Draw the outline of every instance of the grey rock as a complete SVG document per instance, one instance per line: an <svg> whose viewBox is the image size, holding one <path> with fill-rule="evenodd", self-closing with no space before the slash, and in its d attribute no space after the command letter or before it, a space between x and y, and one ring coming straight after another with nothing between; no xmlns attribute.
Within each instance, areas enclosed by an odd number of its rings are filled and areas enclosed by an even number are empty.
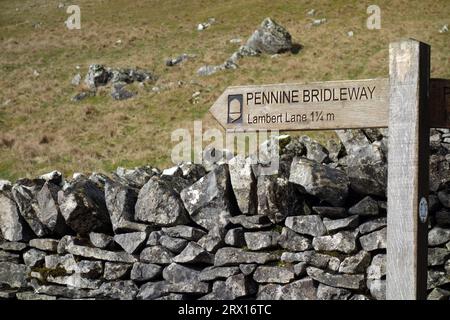
<svg viewBox="0 0 450 320"><path fill-rule="evenodd" d="M386 247L386 233L387 231L385 227L384 229L378 230L363 236L359 238L360 243L364 251L371 251L379 249L385 249Z"/></svg>
<svg viewBox="0 0 450 320"><path fill-rule="evenodd" d="M362 164L357 165L352 165L346 168L346 172L348 173L348 177L350 181L350 185L351 189L363 195L385 196L386 192L387 184L387 169L385 163Z"/></svg>
<svg viewBox="0 0 450 320"><path fill-rule="evenodd" d="M37 294L33 292L29 291L24 291L26 292L17 292L16 296L18 300L26 300L30 301L37 300L37 301L42 300L56 300L56 297L54 296L45 295L41 294Z"/></svg>
<svg viewBox="0 0 450 320"><path fill-rule="evenodd" d="M301 262L294 265L294 273L296 277L301 277L305 275L306 273L307 263L303 262Z"/></svg>
<svg viewBox="0 0 450 320"><path fill-rule="evenodd" d="M287 268L282 267L268 266L259 266L253 274L253 278L256 282L261 283L276 283L285 284L290 282L296 277L293 271Z"/></svg>
<svg viewBox="0 0 450 320"><path fill-rule="evenodd" d="M450 227L450 210L446 209L441 209L443 210L440 210L435 213L435 217L436 225L442 227L446 227L446 228Z"/></svg>
<svg viewBox="0 0 450 320"><path fill-rule="evenodd" d="M270 54L274 54L282 52L291 50L293 46L291 36L287 30L276 22L270 18L265 18L260 26L252 35L247 41L246 46L258 52Z"/></svg>
<svg viewBox="0 0 450 320"><path fill-rule="evenodd" d="M346 174L338 169L334 169L307 159L296 157L292 162L290 171L289 182L299 185L304 188L306 192L319 198L335 206L339 206L345 203L348 193L349 180Z"/></svg>
<svg viewBox="0 0 450 320"><path fill-rule="evenodd" d="M448 258L450 258L450 251L445 248L428 248L428 266L437 266L444 265Z"/></svg>
<svg viewBox="0 0 450 320"><path fill-rule="evenodd" d="M230 229L225 236L225 243L230 246L235 247L241 247L245 246L244 229L242 228L233 228L235 229Z"/></svg>
<svg viewBox="0 0 450 320"><path fill-rule="evenodd" d="M366 222L361 224L358 229L361 236L371 232L384 228L387 224L387 219L384 217L380 218L377 218Z"/></svg>
<svg viewBox="0 0 450 320"><path fill-rule="evenodd" d="M305 146L307 150L306 157L307 158L316 162L321 163L328 159L328 150L319 143L316 141L307 136L302 136L300 139L301 141Z"/></svg>
<svg viewBox="0 0 450 320"><path fill-rule="evenodd" d="M168 293L169 293L168 288L168 283L165 281L159 281L157 282L148 282L140 287L139 290L138 294L136 296L137 299L142 300L151 300L156 299Z"/></svg>
<svg viewBox="0 0 450 320"><path fill-rule="evenodd" d="M106 85L110 79L111 78L111 74L103 65L97 64L91 64L89 67L88 71L85 78L85 83L89 88L94 89L99 86Z"/></svg>
<svg viewBox="0 0 450 320"><path fill-rule="evenodd" d="M1 233L6 240L11 241L15 241L28 240L30 236L29 230L25 222L21 216L18 209L16 204L13 199L11 193L8 191L0 191L0 229Z"/></svg>
<svg viewBox="0 0 450 320"><path fill-rule="evenodd" d="M264 286L260 286L257 296L257 300L317 300L317 290L315 287L311 278L303 278L303 279L295 281L291 283L284 286L279 285L275 284L269 284Z"/></svg>
<svg viewBox="0 0 450 320"><path fill-rule="evenodd" d="M315 251L311 250L312 251L298 252L294 253L288 252L284 252L281 257L281 261L289 263L302 262L315 267L320 268L326 268L330 260L331 256L324 254L319 253Z"/></svg>
<svg viewBox="0 0 450 320"><path fill-rule="evenodd" d="M154 177L149 180L139 192L138 198L136 203L135 212L135 216L136 220L162 226L172 226L189 222L189 219L186 213L182 202L179 193L182 188L187 186L187 181L181 178L175 177L162 178Z"/></svg>
<svg viewBox="0 0 450 320"><path fill-rule="evenodd" d="M319 283L317 290L317 299L322 300L348 300L351 294L351 291L346 289L332 287Z"/></svg>
<svg viewBox="0 0 450 320"><path fill-rule="evenodd" d="M337 251L345 253L350 253L356 251L356 236L355 232L343 231L336 234L329 236L323 236L314 238L312 243L315 250L320 251Z"/></svg>
<svg viewBox="0 0 450 320"><path fill-rule="evenodd" d="M172 263L173 258L174 254L165 248L161 246L154 246L143 249L140 255L140 261L142 262L158 264L162 264L163 265Z"/></svg>
<svg viewBox="0 0 450 320"><path fill-rule="evenodd" d="M215 281L212 287L212 291L208 294L200 298L199 300L231 300L234 298L231 293L231 292L227 286L226 287L225 281Z"/></svg>
<svg viewBox="0 0 450 320"><path fill-rule="evenodd" d="M258 265L256 264L240 264L239 266L239 270L245 275L247 276L252 274L256 269Z"/></svg>
<svg viewBox="0 0 450 320"><path fill-rule="evenodd" d="M258 214L268 217L272 223L278 223L283 221L286 216L298 213L299 205L299 193L291 182L290 184L286 174L278 173L276 174L260 174L257 178L257 198L258 206L257 210ZM282 166L283 162L279 165Z"/></svg>
<svg viewBox="0 0 450 320"><path fill-rule="evenodd" d="M76 237L69 235L64 235L59 241L57 248L57 253L59 254L63 254L67 253L67 247L72 244L83 244L78 241Z"/></svg>
<svg viewBox="0 0 450 320"><path fill-rule="evenodd" d="M348 212L353 215L370 216L375 216L379 214L379 211L378 202L369 196L367 196L364 198L359 202L350 208Z"/></svg>
<svg viewBox="0 0 450 320"><path fill-rule="evenodd" d="M39 206L36 199L36 195L38 191L43 187L44 181L39 179L32 180L26 179L22 179L12 186L12 195L16 203L18 208L21 215L27 223L36 236L41 237L46 236L49 232L45 225L41 223L38 217Z"/></svg>
<svg viewBox="0 0 450 320"><path fill-rule="evenodd" d="M337 257L330 257L330 259L328 263L327 268L328 269L334 272L338 272L339 268L340 268L341 260Z"/></svg>
<svg viewBox="0 0 450 320"><path fill-rule="evenodd" d="M335 130L338 136L345 148L347 156L344 159L352 189L361 194L378 195L384 197L387 183L386 156L380 147L378 142L371 143L367 137L363 130Z"/></svg>
<svg viewBox="0 0 450 320"><path fill-rule="evenodd" d="M171 301L176 300L174 301L181 300L187 300L188 298L185 294L181 294L171 293L166 295L155 299L156 300Z"/></svg>
<svg viewBox="0 0 450 320"><path fill-rule="evenodd" d="M137 286L135 285L133 281L126 281L122 280L118 281L106 282L101 285L99 289L95 290L93 293L94 295L99 296L110 299L121 300L134 300L139 290Z"/></svg>
<svg viewBox="0 0 450 320"><path fill-rule="evenodd" d="M24 253L23 256L24 264L31 268L34 267L38 267L43 265L45 259L46 253L43 251L35 249L32 248Z"/></svg>
<svg viewBox="0 0 450 320"><path fill-rule="evenodd" d="M53 269L62 268L68 273L78 272L78 265L76 261L74 256L72 254L60 255L55 254L53 255L49 255L45 256L45 268L49 269Z"/></svg>
<svg viewBox="0 0 450 320"><path fill-rule="evenodd" d="M105 280L111 281L112 280L119 280L125 277L125 276L129 271L131 268L131 264L121 263L119 263L105 262L104 272L104 276Z"/></svg>
<svg viewBox="0 0 450 320"><path fill-rule="evenodd" d="M229 219L236 210L237 205L232 198L231 184L229 178L229 171L227 165L220 165L189 187L181 191L180 196L192 220L201 226L209 230L215 227L223 228L228 225Z"/></svg>
<svg viewBox="0 0 450 320"><path fill-rule="evenodd" d="M137 262L135 258L129 254L125 252L117 252L109 251L97 248L92 248L73 244L69 244L66 249L70 253L76 256L80 256L89 258L108 261L115 262L121 262L130 263Z"/></svg>
<svg viewBox="0 0 450 320"><path fill-rule="evenodd" d="M275 253L249 252L239 248L232 248L228 247L219 249L215 255L214 266L221 266L234 265L254 263L258 264L262 264L279 259L279 255Z"/></svg>
<svg viewBox="0 0 450 320"><path fill-rule="evenodd" d="M71 82L72 85L76 86L80 85L82 77L81 76L78 72L72 79Z"/></svg>
<svg viewBox="0 0 450 320"><path fill-rule="evenodd" d="M58 192L58 201L61 212L68 226L81 235L86 235L93 231L98 232L111 233L112 230L111 223L105 202L104 191L99 188L96 184L89 180L84 178L80 178L75 180L62 191Z"/></svg>
<svg viewBox="0 0 450 320"><path fill-rule="evenodd" d="M348 300L372 300L369 297L363 294L355 294Z"/></svg>
<svg viewBox="0 0 450 320"><path fill-rule="evenodd" d="M441 245L449 241L450 241L450 229L447 229L436 226L428 232L428 245L431 246L436 246Z"/></svg>
<svg viewBox="0 0 450 320"><path fill-rule="evenodd" d="M371 261L371 256L368 252L361 250L363 251L358 252L356 255L345 258L340 265L339 270L340 273L364 273L366 269L369 265Z"/></svg>
<svg viewBox="0 0 450 320"><path fill-rule="evenodd" d="M51 252L56 252L58 247L59 241L54 239L33 239L29 241L29 246L38 249Z"/></svg>
<svg viewBox="0 0 450 320"><path fill-rule="evenodd" d="M146 245L149 246L154 246L159 245L159 240L162 235L164 235L162 231L153 231L149 234Z"/></svg>
<svg viewBox="0 0 450 320"><path fill-rule="evenodd" d="M212 266L206 268L202 270L198 276L198 280L203 281L213 281L219 279L227 279L227 278L236 274L239 273L240 269L239 267L216 267Z"/></svg>
<svg viewBox="0 0 450 320"><path fill-rule="evenodd" d="M242 274L238 274L230 277L225 281L225 286L229 291L232 299L243 297L250 295L256 292L256 287L250 278L245 276Z"/></svg>
<svg viewBox="0 0 450 320"><path fill-rule="evenodd" d="M181 253L187 245L188 241L184 239L171 237L166 235L162 235L159 239L159 241L160 245L166 248L172 252L176 254Z"/></svg>
<svg viewBox="0 0 450 320"><path fill-rule="evenodd" d="M247 232L244 234L245 238L245 241L249 250L260 250L269 249L277 246L280 235L278 232L270 231L262 231L258 232Z"/></svg>
<svg viewBox="0 0 450 320"><path fill-rule="evenodd" d="M0 191L11 191L12 185L12 183L10 181L6 180L0 179Z"/></svg>
<svg viewBox="0 0 450 320"><path fill-rule="evenodd" d="M374 256L369 267L367 269L367 278L370 279L380 279L386 275L386 254L376 254L378 255Z"/></svg>
<svg viewBox="0 0 450 320"><path fill-rule="evenodd" d="M450 194L448 190L444 189L445 190L440 190L437 195L440 202L444 207L449 208L450 208Z"/></svg>
<svg viewBox="0 0 450 320"><path fill-rule="evenodd" d="M130 279L136 281L147 281L152 280L161 275L162 269L162 267L158 265L139 262L137 262L133 264L133 265L130 276Z"/></svg>
<svg viewBox="0 0 450 320"><path fill-rule="evenodd" d="M450 277L450 259L448 260L447 260L444 267L446 271L447 275L449 275Z"/></svg>
<svg viewBox="0 0 450 320"><path fill-rule="evenodd" d="M218 65L212 66L214 65L204 65L197 70L197 74L200 76L208 76L214 74L219 71L224 69L222 66Z"/></svg>
<svg viewBox="0 0 450 320"><path fill-rule="evenodd" d="M135 206L137 199L137 191L133 188L121 183L113 181L108 179L105 184L105 198L106 206L108 210L113 229L115 233L135 231L144 231L147 227L144 225L134 222Z"/></svg>
<svg viewBox="0 0 450 320"><path fill-rule="evenodd" d="M57 186L62 186L63 182L64 182L64 178L62 173L58 171L55 170L50 172L39 176L39 179L45 180L45 182L48 182L53 184Z"/></svg>
<svg viewBox="0 0 450 320"><path fill-rule="evenodd" d="M92 280L84 277L80 274L78 273L74 273L74 274L66 276L55 276L49 275L46 279L48 282L66 286L71 287L82 289L97 289L100 287L101 281L99 280Z"/></svg>
<svg viewBox="0 0 450 320"><path fill-rule="evenodd" d="M197 228L196 228L188 226L179 225L177 226L165 228L162 228L162 231L169 236L177 238L182 238L191 241L197 241L207 233L202 230Z"/></svg>
<svg viewBox="0 0 450 320"><path fill-rule="evenodd" d="M232 217L228 220L233 224L235 225L239 225L247 229L256 230L264 228L271 226L271 223L267 216L261 215L255 215L249 216L243 215L240 215Z"/></svg>
<svg viewBox="0 0 450 320"><path fill-rule="evenodd" d="M102 276L104 270L102 261L80 260L76 265L76 271L74 272L81 274L83 277L91 279L96 279Z"/></svg>
<svg viewBox="0 0 450 320"><path fill-rule="evenodd" d="M32 284L34 290L36 294L43 294L53 296L61 297L71 299L84 299L92 297L91 290L80 289L76 288L57 285L42 285Z"/></svg>
<svg viewBox="0 0 450 320"><path fill-rule="evenodd" d="M294 251L303 251L308 250L312 248L311 241L307 238L298 234L290 229L285 227L283 227L282 232L278 240L278 244L283 248L287 250Z"/></svg>
<svg viewBox="0 0 450 320"><path fill-rule="evenodd" d="M10 287L15 288L27 287L27 278L29 273L31 272L30 268L25 265L8 262L0 262L0 284L6 284Z"/></svg>
<svg viewBox="0 0 450 320"><path fill-rule="evenodd" d="M438 270L428 270L427 281L427 289L432 289L434 288L443 286L449 283L450 283L450 276L446 274L446 272Z"/></svg>
<svg viewBox="0 0 450 320"><path fill-rule="evenodd" d="M179 263L198 263L213 264L214 260L214 256L208 252L195 242L190 242L182 252L178 255L173 258L173 261Z"/></svg>
<svg viewBox="0 0 450 320"><path fill-rule="evenodd" d="M7 252L7 251L0 250L0 262L5 262L18 263L16 264L20 263L21 258L20 254L16 253Z"/></svg>
<svg viewBox="0 0 450 320"><path fill-rule="evenodd" d="M350 274L333 274L329 273L317 268L313 267L307 267L307 274L313 279L321 283L334 287L349 289L360 290L364 287L364 275L362 274L348 275Z"/></svg>
<svg viewBox="0 0 450 320"><path fill-rule="evenodd" d="M215 252L220 248L224 246L225 230L222 229L218 227L217 227L210 230L207 235L203 236L198 242L199 245L207 251L211 253Z"/></svg>
<svg viewBox="0 0 450 320"><path fill-rule="evenodd" d="M42 224L51 232L61 236L67 234L69 230L65 222L60 210L58 202L58 192L60 191L60 187L54 184L49 181L47 181L39 191L36 195L36 199L38 206L38 210L36 210L37 217Z"/></svg>
<svg viewBox="0 0 450 320"><path fill-rule="evenodd" d="M168 59L165 64L170 67L170 66L174 66L181 63L182 62L187 60L191 57L192 57L191 55L184 53L177 57Z"/></svg>
<svg viewBox="0 0 450 320"><path fill-rule="evenodd" d="M148 235L144 232L131 232L133 233L129 233L119 234L114 236L114 241L122 247L127 253L132 254L137 252L144 244Z"/></svg>
<svg viewBox="0 0 450 320"><path fill-rule="evenodd" d="M430 190L434 192L438 191L438 190L450 180L450 164L443 155L432 154L430 157Z"/></svg>
<svg viewBox="0 0 450 320"><path fill-rule="evenodd" d="M242 155L238 155L231 159L228 163L232 188L240 210L244 214L256 214L257 206L256 179L252 171L250 158L246 158Z"/></svg>
<svg viewBox="0 0 450 320"><path fill-rule="evenodd" d="M27 246L27 244L25 243L13 241L0 241L0 249L7 251L18 252L20 252L24 250Z"/></svg>
<svg viewBox="0 0 450 320"><path fill-rule="evenodd" d="M206 175L206 171L204 167L202 165L189 162L184 162L179 166L182 171L183 177L183 178L187 179L190 183L194 183L204 176Z"/></svg>
<svg viewBox="0 0 450 320"><path fill-rule="evenodd" d="M373 280L369 279L368 281L367 279L367 286L370 292L371 296L375 298L377 300L385 300L386 298L386 280L381 280L377 279Z"/></svg>
<svg viewBox="0 0 450 320"><path fill-rule="evenodd" d="M148 181L152 177L158 174L158 172L156 169L149 166L142 167L131 169L126 169L122 167L117 167L115 174L123 184L129 186L133 188L139 189L143 187Z"/></svg>
<svg viewBox="0 0 450 320"><path fill-rule="evenodd" d="M313 236L321 236L326 233L326 229L319 215L310 215L306 216L292 216L285 219L285 225L292 230L300 234L308 235Z"/></svg>
<svg viewBox="0 0 450 320"><path fill-rule="evenodd" d="M333 219L324 218L323 220L323 224L324 224L328 232L334 232L346 229L352 229L357 227L359 222L359 220L358 216L352 216L346 218L333 220Z"/></svg>
<svg viewBox="0 0 450 320"><path fill-rule="evenodd" d="M450 295L450 291L445 290L440 288L435 288L428 294L427 299L428 300L449 300Z"/></svg>
<svg viewBox="0 0 450 320"><path fill-rule="evenodd" d="M204 281L200 277L200 270L184 266L176 263L172 263L164 268L162 275L164 279L170 283L177 283L198 282L199 280Z"/></svg>
<svg viewBox="0 0 450 320"><path fill-rule="evenodd" d="M326 141L328 142L327 143L328 156L332 162L338 162L339 158L342 156L344 149L343 145L339 141L339 143L332 139L330 139Z"/></svg>
<svg viewBox="0 0 450 320"><path fill-rule="evenodd" d="M208 283L197 281L199 282L180 282L176 283L168 284L167 288L168 292L176 293L180 293L199 294L199 295L208 293L209 291L209 285Z"/></svg>
<svg viewBox="0 0 450 320"><path fill-rule="evenodd" d="M311 209L316 213L323 217L325 217L333 219L343 218L347 217L347 212L345 208L339 207L320 207L316 206Z"/></svg>
<svg viewBox="0 0 450 320"><path fill-rule="evenodd" d="M92 233L89 233L89 237L90 241L95 247L103 249L111 248L115 239L111 236L106 234L94 232L90 232Z"/></svg>
<svg viewBox="0 0 450 320"><path fill-rule="evenodd" d="M124 100L132 98L134 95L135 97L135 93L129 91L124 87L126 87L126 83L119 82L113 84L111 90L111 97L115 100Z"/></svg>

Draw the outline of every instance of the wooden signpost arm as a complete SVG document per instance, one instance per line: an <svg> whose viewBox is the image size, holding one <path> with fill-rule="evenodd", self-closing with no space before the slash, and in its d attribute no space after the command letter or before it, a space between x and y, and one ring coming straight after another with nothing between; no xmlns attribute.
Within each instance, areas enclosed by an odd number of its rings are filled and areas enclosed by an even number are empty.
<svg viewBox="0 0 450 320"><path fill-rule="evenodd" d="M389 132L388 177L387 256L387 287L386 298L392 300L413 300L426 298L427 265L427 201L429 186L429 123L428 100L430 69L430 46L412 39L398 42L391 43L389 50L390 60L389 74L390 72Z"/></svg>

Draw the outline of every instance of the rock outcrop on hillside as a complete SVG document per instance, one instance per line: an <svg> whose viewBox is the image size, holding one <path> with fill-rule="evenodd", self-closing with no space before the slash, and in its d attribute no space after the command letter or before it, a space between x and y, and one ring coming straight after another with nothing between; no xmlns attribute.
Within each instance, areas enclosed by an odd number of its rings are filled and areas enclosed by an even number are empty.
<svg viewBox="0 0 450 320"><path fill-rule="evenodd" d="M283 136L280 141L280 171L271 175L261 175L261 164L252 164L244 157L233 158L229 163L210 163L206 166L185 163L162 172L149 166L133 169L120 168L110 176L94 173L88 177L79 174L67 180L56 171L34 179L22 179L14 183L2 180L0 184L0 298L9 299L253 299L384 299L386 282L386 182L387 132L383 130L350 130L337 132L341 142L331 142L325 147L310 138ZM431 130L430 180L431 184L428 263L428 299L448 299L450 294L450 186L448 144L449 130Z"/></svg>

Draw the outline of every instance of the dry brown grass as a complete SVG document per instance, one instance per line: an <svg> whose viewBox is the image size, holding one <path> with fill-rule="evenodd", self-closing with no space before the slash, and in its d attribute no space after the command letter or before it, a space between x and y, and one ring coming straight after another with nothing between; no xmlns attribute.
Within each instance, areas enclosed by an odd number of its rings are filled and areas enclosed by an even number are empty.
<svg viewBox="0 0 450 320"><path fill-rule="evenodd" d="M257 0L237 1L174 1L79 0L82 16L82 30L70 32L62 25L67 16L64 9L56 8L60 1L0 0L0 150L0 178L14 179L20 176L34 176L46 171L57 169L69 174L75 171L109 171L119 165L129 166L149 164L160 166L169 165L171 148L170 133L177 127L192 128L192 120L204 118L204 128L219 127L206 111L228 85L387 77L388 42L404 37L412 37L428 43L432 46L432 76L450 78L449 35L436 32L443 23L449 23L450 5L449 1L377 1L382 11L382 30L369 32L365 26L367 3L356 1L267 1ZM78 91L69 82L78 71L74 68L79 64L83 75L91 62L118 67L140 67L152 70L161 77L157 85L176 83L181 79L185 83L157 94L151 91L152 85L136 88L138 96L128 101L116 102L109 98L109 89L102 89L97 96L75 104L69 100ZM198 78L194 72L204 63L217 64L222 62L239 46L228 43L230 39L237 37L246 39L266 16L271 16L287 27L296 41L304 46L298 55L288 53L275 59L266 56L242 59L239 70L222 72L207 78ZM164 59L184 52L198 54L197 58L172 68L165 67ZM327 23L318 27L309 27L309 18L305 12L314 7L318 17L327 17ZM215 17L219 22L204 32L196 32L195 26L209 17ZM198 104L190 104L191 94L199 89L202 93ZM317 137L325 140L331 133L316 133ZM356 34L350 38L346 34L350 29ZM43 23L39 29L32 26L37 22ZM37 77L33 76L34 69L41 74ZM119 39L123 40L121 46L114 43ZM191 80L197 81L200 85L189 84Z"/></svg>

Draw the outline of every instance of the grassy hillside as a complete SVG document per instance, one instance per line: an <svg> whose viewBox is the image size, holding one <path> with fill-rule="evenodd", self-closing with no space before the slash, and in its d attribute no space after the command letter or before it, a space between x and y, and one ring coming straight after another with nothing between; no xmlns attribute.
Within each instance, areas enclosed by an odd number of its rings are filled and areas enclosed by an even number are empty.
<svg viewBox="0 0 450 320"><path fill-rule="evenodd" d="M386 77L388 73L388 42L404 37L412 37L432 45L432 76L450 78L450 33L441 34L437 31L444 23L450 23L450 1L376 1L382 11L382 30L366 30L366 8L373 2L361 1L273 1L251 0L215 1L208 0L166 1L146 0L76 0L81 9L81 30L69 30L63 25L69 14L57 7L61 1L35 0L0 0L0 178L13 179L24 176L33 176L56 168L69 175L75 171L109 171L118 166L151 164L163 167L170 164L171 132L178 127L192 128L194 119L205 119L204 127L219 127L206 111L228 85ZM153 70L160 78L157 85L171 88L155 94L149 86L135 88L139 94L133 99L119 102L111 100L108 90L101 90L97 96L76 103L69 100L78 91L70 82L79 67L83 77L92 62L117 67L139 67ZM267 15L273 18L289 30L294 40L304 47L298 54L285 54L277 58L266 56L242 59L238 70L220 72L210 77L198 77L195 72L202 64L220 64L240 45L228 43L230 39L239 37L245 40ZM165 66L164 59L184 53L196 54L197 58L171 68ZM309 27L311 18L305 13L312 8L316 9L316 18L326 17L327 23L317 27ZM213 16L219 22L203 32L196 31L196 25ZM195 91L201 91L199 102L193 105L189 99ZM325 138L333 133L314 133ZM349 30L355 32L353 37L346 36Z"/></svg>

